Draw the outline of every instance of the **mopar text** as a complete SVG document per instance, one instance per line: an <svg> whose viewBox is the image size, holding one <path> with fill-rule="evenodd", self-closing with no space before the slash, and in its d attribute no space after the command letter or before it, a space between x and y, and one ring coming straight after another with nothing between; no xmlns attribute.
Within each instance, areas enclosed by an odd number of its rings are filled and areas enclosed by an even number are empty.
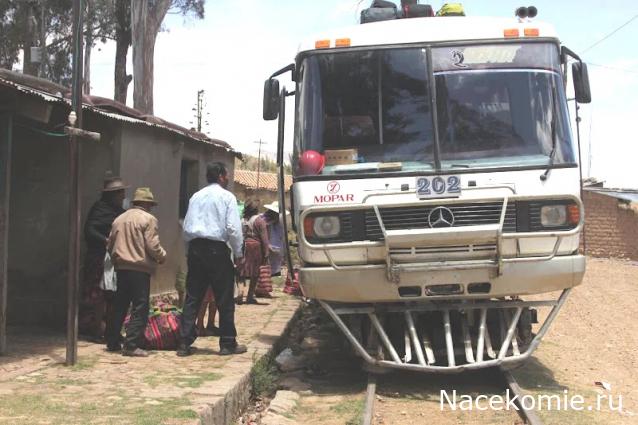
<svg viewBox="0 0 638 425"><path fill-rule="evenodd" d="M314 200L315 203L324 203L345 202L354 202L354 194L331 194L329 195L315 195Z"/></svg>

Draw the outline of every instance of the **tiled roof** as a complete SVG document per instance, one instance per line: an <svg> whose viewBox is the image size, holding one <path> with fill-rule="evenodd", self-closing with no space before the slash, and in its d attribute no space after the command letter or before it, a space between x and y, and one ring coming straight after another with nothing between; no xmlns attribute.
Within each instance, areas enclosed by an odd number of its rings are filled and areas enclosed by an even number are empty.
<svg viewBox="0 0 638 425"><path fill-rule="evenodd" d="M257 189L257 171L235 169L234 174L234 182L250 189ZM278 174L274 173L259 172L259 189L263 189L276 192L278 188ZM289 191L292 184L292 176L286 174L284 177L286 192Z"/></svg>

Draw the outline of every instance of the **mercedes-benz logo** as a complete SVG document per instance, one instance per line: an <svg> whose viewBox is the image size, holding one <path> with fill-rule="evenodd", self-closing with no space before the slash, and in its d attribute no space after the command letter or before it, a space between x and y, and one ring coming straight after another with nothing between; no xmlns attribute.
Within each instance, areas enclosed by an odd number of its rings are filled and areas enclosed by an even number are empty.
<svg viewBox="0 0 638 425"><path fill-rule="evenodd" d="M440 206L435 208L429 213L428 218L428 222L431 228L451 227L454 225L455 219L453 212L449 208Z"/></svg>

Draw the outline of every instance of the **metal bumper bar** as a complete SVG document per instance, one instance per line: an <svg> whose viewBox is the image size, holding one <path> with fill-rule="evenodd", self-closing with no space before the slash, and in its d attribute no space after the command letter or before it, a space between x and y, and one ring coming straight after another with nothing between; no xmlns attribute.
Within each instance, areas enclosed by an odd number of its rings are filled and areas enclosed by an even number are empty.
<svg viewBox="0 0 638 425"><path fill-rule="evenodd" d="M409 305L384 304L364 306L351 306L319 301L323 307L337 324L356 351L367 363L380 367L438 373L454 373L491 367L508 368L528 359L539 345L572 290L565 288L558 299L541 301L501 300L490 300L475 302L432 302ZM382 346L389 355L389 359L375 358L365 349L363 341L359 341L345 323L342 316L365 314L370 320L371 326ZM521 353L517 338L517 327L524 308L551 307L550 312L537 333L525 350ZM427 332L418 333L415 324L415 316L425 312L441 312L445 347L435 347ZM405 319L405 344L404 355L402 358L384 328L381 318L384 313L402 313ZM451 312L460 313L464 360L458 364L453 335L454 331L450 317ZM496 310L499 318L500 332L500 345L494 347L487 323L488 310ZM477 332L471 333L468 312L478 312L478 322L473 325ZM445 363L436 356L436 352L445 352Z"/></svg>

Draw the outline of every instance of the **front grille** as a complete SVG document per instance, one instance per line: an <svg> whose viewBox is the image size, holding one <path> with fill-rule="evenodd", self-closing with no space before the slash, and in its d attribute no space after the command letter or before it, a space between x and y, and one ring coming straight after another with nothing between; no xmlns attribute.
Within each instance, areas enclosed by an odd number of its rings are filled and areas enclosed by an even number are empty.
<svg viewBox="0 0 638 425"><path fill-rule="evenodd" d="M379 208L386 230L430 229L428 217L432 209L442 206L449 208L455 216L455 221L453 227L462 227L480 225L499 224L502 202L469 202L460 204L451 204L393 207L383 207ZM341 227L341 233L338 237L330 239L309 238L309 243L346 243L354 241L380 241L384 239L374 210L370 208L363 210L342 211L334 213L319 213L312 216L329 215L335 215L339 216ZM576 226L571 224L554 228L545 228L541 225L540 212L542 206L554 203L562 204L566 202L558 199L557 201L523 201L509 202L506 212L503 231L507 233L522 232L537 232L550 230L563 231L572 229Z"/></svg>
<svg viewBox="0 0 638 425"><path fill-rule="evenodd" d="M428 219L430 212L439 205L430 205L426 206L394 207L379 208L379 210L386 230L425 229L430 229ZM502 207L502 202L483 203L469 203L445 205L454 215L455 219L453 227L461 227L478 225L499 224ZM366 210L365 215L365 235L368 240L383 240L381 229L374 210ZM504 232L516 232L516 203L509 203L506 212L504 226Z"/></svg>
<svg viewBox="0 0 638 425"><path fill-rule="evenodd" d="M497 248L495 244L474 244L472 245L462 245L448 246L426 247L402 248L393 248L389 250L390 255L424 255L433 254L438 255L447 253L448 254L465 254L481 252L482 253L495 253Z"/></svg>

